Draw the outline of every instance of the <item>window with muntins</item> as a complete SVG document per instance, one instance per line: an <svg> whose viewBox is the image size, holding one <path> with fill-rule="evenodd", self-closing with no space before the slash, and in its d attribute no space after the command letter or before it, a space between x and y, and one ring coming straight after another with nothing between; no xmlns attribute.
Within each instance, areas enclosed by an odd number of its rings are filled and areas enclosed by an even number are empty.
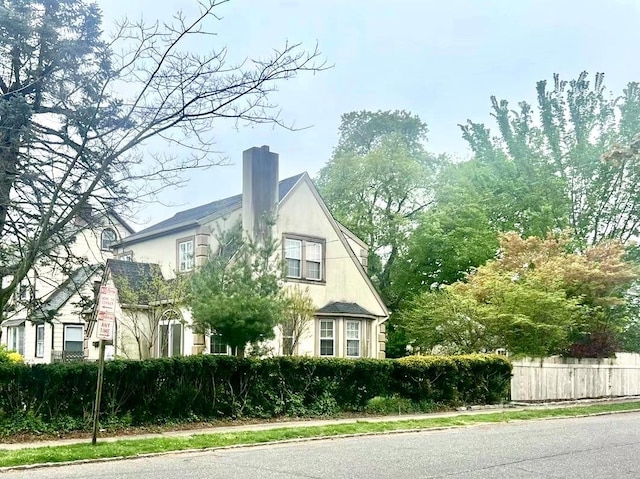
<svg viewBox="0 0 640 479"><path fill-rule="evenodd" d="M37 324L36 327L36 339L35 356L39 358L44 357L44 352L45 328L44 324Z"/></svg>
<svg viewBox="0 0 640 479"><path fill-rule="evenodd" d="M302 278L302 241L300 240L287 238L285 241L285 252L286 272L286 276L290 278Z"/></svg>
<svg viewBox="0 0 640 479"><path fill-rule="evenodd" d="M322 280L322 244L308 241L305 244L305 265L306 279L314 280L318 281Z"/></svg>
<svg viewBox="0 0 640 479"><path fill-rule="evenodd" d="M216 333L212 333L210 336L210 354L227 355L228 353L228 347L226 343L222 339L220 335Z"/></svg>
<svg viewBox="0 0 640 479"><path fill-rule="evenodd" d="M310 281L322 281L324 273L324 255L323 253L324 243L316 240L297 238L291 238L287 237L284 242L285 274L287 278L307 280Z"/></svg>
<svg viewBox="0 0 640 479"><path fill-rule="evenodd" d="M361 332L361 321L346 321L346 355L349 357L360 357Z"/></svg>
<svg viewBox="0 0 640 479"><path fill-rule="evenodd" d="M335 324L334 320L320 320L320 356L335 356Z"/></svg>
<svg viewBox="0 0 640 479"><path fill-rule="evenodd" d="M101 250L109 250L112 244L117 241L117 236L114 230L110 228L102 230L101 237Z"/></svg>
<svg viewBox="0 0 640 479"><path fill-rule="evenodd" d="M178 243L178 264L180 272L184 272L192 270L194 265L194 240L186 240Z"/></svg>

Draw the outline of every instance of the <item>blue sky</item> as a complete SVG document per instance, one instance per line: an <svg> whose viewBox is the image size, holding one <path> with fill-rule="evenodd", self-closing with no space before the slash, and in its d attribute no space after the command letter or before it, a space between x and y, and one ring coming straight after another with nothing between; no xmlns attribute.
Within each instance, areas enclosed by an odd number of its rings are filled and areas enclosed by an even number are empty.
<svg viewBox="0 0 640 479"><path fill-rule="evenodd" d="M192 174L186 187L164 191L159 200L175 206L147 206L137 216L138 223L147 225L173 215L176 211L241 192L241 152L248 147L267 144L280 155L281 178L307 170L312 176L324 165L336 143L340 115L353 110L405 109L419 115L429 126L429 150L465 158L469 155L457 125L469 119L491 123L489 98L492 94L515 103L522 100L534 101L536 80L551 79L555 71L569 80L584 70L606 72L605 85L617 95L628 81L640 81L640 63L636 54L640 40L640 0L399 0L234 0L218 7L221 20L212 24L217 34L208 45L193 45L206 51L228 46L230 59L263 56L286 42L301 42L312 49L316 42L333 69L282 83L272 99L281 107L284 120L306 130L293 132L262 125L237 129L231 124L220 123L215 132L218 149L235 164ZM195 3L190 0L98 0L103 10L106 30L120 16L151 21L167 19L177 10L193 11ZM154 142L148 149L163 148Z"/></svg>

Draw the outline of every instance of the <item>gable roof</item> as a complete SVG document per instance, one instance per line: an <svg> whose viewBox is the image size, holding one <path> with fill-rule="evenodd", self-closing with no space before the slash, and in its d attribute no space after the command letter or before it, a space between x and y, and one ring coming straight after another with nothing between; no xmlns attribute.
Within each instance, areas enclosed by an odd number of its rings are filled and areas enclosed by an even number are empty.
<svg viewBox="0 0 640 479"><path fill-rule="evenodd" d="M161 271L160 265L152 263L147 263L108 259L107 262L107 272L113 280L117 287L119 282L124 281L132 291L141 291L140 300L141 304L147 304L148 298L143 298L146 285L149 285L156 278L164 278Z"/></svg>
<svg viewBox="0 0 640 479"><path fill-rule="evenodd" d="M68 278L51 293L32 315L33 321L40 321L48 319L58 311L61 307L65 305L74 294L95 274L102 269L102 265L83 265L72 272Z"/></svg>
<svg viewBox="0 0 640 479"><path fill-rule="evenodd" d="M155 224L121 240L118 244L122 245L129 244L158 235L191 227L198 225L199 221L212 216L220 216L238 209L242 206L242 194L238 194L230 197L225 198L203 205L185 210L177 213L172 217ZM306 173L303 173L284 179L279 182L279 201L282 201L284 198L295 185Z"/></svg>
<svg viewBox="0 0 640 479"><path fill-rule="evenodd" d="M356 303L340 302L331 302L316 311L316 314L321 315L333 315L356 316L360 316L375 317L375 315Z"/></svg>
<svg viewBox="0 0 640 479"><path fill-rule="evenodd" d="M360 261L359 261L350 245L348 243L345 235L336 219L332 215L321 196L315 184L306 172L302 174L302 179L309 187L316 200L325 214L325 215L352 261L378 303L385 315L380 322L384 322L388 317L389 313L387 308ZM301 182L294 185L295 188ZM375 314L370 317L378 317Z"/></svg>

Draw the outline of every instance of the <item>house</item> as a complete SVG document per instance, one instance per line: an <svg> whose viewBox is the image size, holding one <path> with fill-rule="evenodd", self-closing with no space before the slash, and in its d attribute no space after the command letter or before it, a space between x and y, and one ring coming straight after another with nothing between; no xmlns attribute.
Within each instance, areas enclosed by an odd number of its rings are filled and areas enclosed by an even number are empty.
<svg viewBox="0 0 640 479"><path fill-rule="evenodd" d="M296 349L296 354L314 356L357 357L383 358L385 354L385 323L389 313L366 273L367 245L333 218L308 174L304 173L278 181L279 157L266 146L250 148L243 153L242 193L180 212L137 233L124 237L114 245L114 261L108 261L104 281L124 276L149 284L159 270L164 278L179 280L181 275L205 264L210 253L217 251L220 234L241 222L244 234L254 240L262 237L269 227L281 246L279 256L284 262L284 283L287 288L304 287L312 299L316 312L313 323L303 335ZM204 353L225 355L230 350L214 335L196 334L191 327L190 311L158 296L155 301L137 301L137 305L120 304L117 314L116 354L140 358L133 347L131 316L139 320L152 305L161 306L157 324L146 326L146 345L154 357ZM282 338L277 338L264 346L273 354L282 354ZM265 221L267 217L275 218L273 226Z"/></svg>
<svg viewBox="0 0 640 479"><path fill-rule="evenodd" d="M72 271L65 271L59 266L41 263L32 268L15 293L10 310L1 325L1 341L10 350L16 351L23 355L26 363L45 363L97 357L97 348L89 348L85 341L86 317L91 312L94 295L94 283L100 281L106 260L112 257L111 245L135 231L117 213L111 212L106 215L97 214L89 208L85 208L82 214L77 217L72 227L76 229L75 240L69 247L71 254L80 260Z"/></svg>

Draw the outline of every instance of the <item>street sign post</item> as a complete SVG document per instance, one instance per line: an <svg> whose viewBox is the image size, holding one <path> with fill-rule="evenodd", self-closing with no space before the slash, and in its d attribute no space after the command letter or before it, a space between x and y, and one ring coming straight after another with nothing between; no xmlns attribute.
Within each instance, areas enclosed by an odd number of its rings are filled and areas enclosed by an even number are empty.
<svg viewBox="0 0 640 479"><path fill-rule="evenodd" d="M97 336L99 343L98 378L97 377L96 395L94 407L93 422L92 444L95 445L97 441L97 435L99 427L99 417L104 370L105 350L105 341L113 341L115 326L115 312L117 300L117 290L111 283L100 287L98 298L97 313Z"/></svg>

